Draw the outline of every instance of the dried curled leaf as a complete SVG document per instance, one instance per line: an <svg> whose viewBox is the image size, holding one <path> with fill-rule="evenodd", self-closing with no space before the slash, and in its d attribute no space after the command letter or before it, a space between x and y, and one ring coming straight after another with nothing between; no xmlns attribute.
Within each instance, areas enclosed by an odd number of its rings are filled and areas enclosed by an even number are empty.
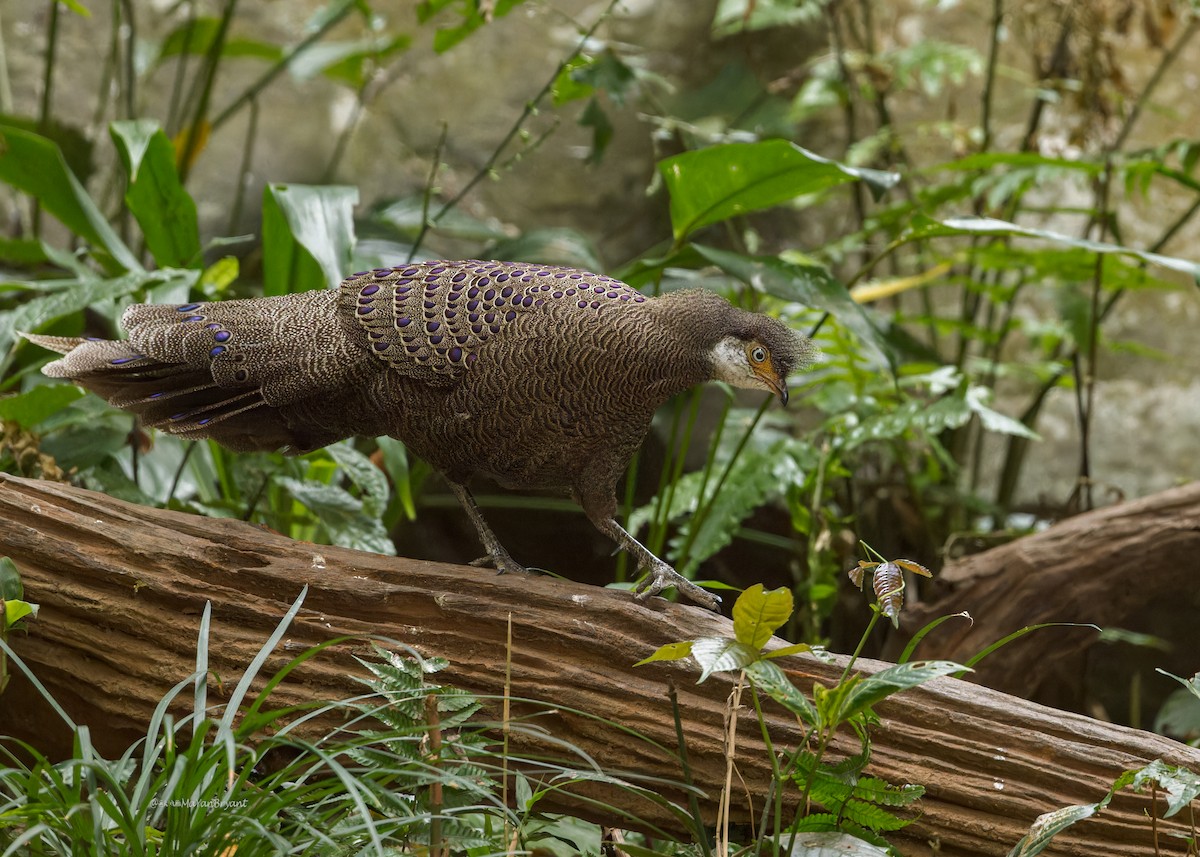
<svg viewBox="0 0 1200 857"><path fill-rule="evenodd" d="M857 565L846 572L852 583L861 591L863 587L863 583L864 573L873 569L879 563L864 561L860 561Z"/></svg>
<svg viewBox="0 0 1200 857"><path fill-rule="evenodd" d="M902 569L919 575L928 578L932 578L932 572L927 568L920 564L910 560L898 559L893 562Z"/></svg>
<svg viewBox="0 0 1200 857"><path fill-rule="evenodd" d="M880 609L892 622L898 628L899 616L903 603L903 593L905 585L901 568L896 562L887 562L878 565L873 572L873 586Z"/></svg>

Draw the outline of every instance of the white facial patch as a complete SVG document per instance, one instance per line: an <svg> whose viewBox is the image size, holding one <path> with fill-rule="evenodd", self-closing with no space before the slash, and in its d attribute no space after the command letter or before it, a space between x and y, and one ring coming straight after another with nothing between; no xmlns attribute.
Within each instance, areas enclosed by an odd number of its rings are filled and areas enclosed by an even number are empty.
<svg viewBox="0 0 1200 857"><path fill-rule="evenodd" d="M712 378L742 388L771 390L768 386L758 377L753 372L745 351L745 343L735 337L729 336L719 341L709 354L714 369Z"/></svg>

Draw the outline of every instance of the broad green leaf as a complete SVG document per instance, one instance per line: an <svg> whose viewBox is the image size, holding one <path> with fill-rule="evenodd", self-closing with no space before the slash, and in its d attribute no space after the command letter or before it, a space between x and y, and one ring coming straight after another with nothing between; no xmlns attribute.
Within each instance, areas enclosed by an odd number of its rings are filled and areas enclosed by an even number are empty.
<svg viewBox="0 0 1200 857"><path fill-rule="evenodd" d="M32 428L85 394L83 390L70 384L46 384L38 386L18 395L0 398L0 419L11 420L26 429Z"/></svg>
<svg viewBox="0 0 1200 857"><path fill-rule="evenodd" d="M348 492L337 486L283 476L278 478L278 482L298 501L312 511L328 534L332 543L349 548L388 555L395 555L394 544L376 517L364 514L363 503Z"/></svg>
<svg viewBox="0 0 1200 857"><path fill-rule="evenodd" d="M745 589L735 602L732 613L735 636L740 642L756 651L761 650L771 638L776 630L790 619L794 608L793 594L789 588L781 587L768 591L759 583Z"/></svg>
<svg viewBox="0 0 1200 857"><path fill-rule="evenodd" d="M758 656L758 652L735 639L720 637L712 637L694 640L691 653L701 667L702 672L698 681L702 682L714 672L737 671L754 662Z"/></svg>
<svg viewBox="0 0 1200 857"><path fill-rule="evenodd" d="M788 679L786 674L779 665L769 660L756 660L745 667L747 674L759 690L765 693L775 701L796 715L806 724L815 727L818 721L818 713L812 702Z"/></svg>
<svg viewBox="0 0 1200 857"><path fill-rule="evenodd" d="M221 20L215 17L200 17L179 26L166 37L159 47L155 61L182 55L204 55L210 52L221 28ZM221 51L222 57L254 58L276 62L284 58L284 49L280 46L261 41L244 38L232 38L225 41Z"/></svg>
<svg viewBox="0 0 1200 857"><path fill-rule="evenodd" d="M693 244L694 251L729 275L758 290L784 300L798 302L830 313L844 327L856 335L867 352L866 356L869 362L881 368L891 364L890 350L885 338L865 309L852 298L844 285L837 281L825 266L812 262L801 264L776 257L750 256L706 246Z"/></svg>
<svg viewBox="0 0 1200 857"><path fill-rule="evenodd" d="M776 206L793 199L855 180L865 181L876 197L899 180L898 174L850 167L819 156L785 140L772 139L753 143L732 143L684 153L659 162L659 170L670 194L670 211L675 240L678 244L698 229L734 217Z"/></svg>
<svg viewBox="0 0 1200 857"><path fill-rule="evenodd" d="M38 611L38 605L21 600L12 600L4 599L6 628L12 628L18 621L27 616L31 616L35 618Z"/></svg>
<svg viewBox="0 0 1200 857"><path fill-rule="evenodd" d="M109 129L120 155L127 177L126 202L142 230L147 246L159 267L187 268L200 263L201 250L195 202L180 181L176 168L174 146L155 120L144 119L113 122Z"/></svg>
<svg viewBox="0 0 1200 857"><path fill-rule="evenodd" d="M1154 760L1148 765L1134 772L1130 784L1134 788L1140 791L1151 782L1156 783L1160 790L1167 794L1167 808L1162 817L1171 817L1186 807L1200 795L1200 775L1181 767L1167 765L1161 760Z"/></svg>
<svg viewBox="0 0 1200 857"><path fill-rule="evenodd" d="M358 189L347 186L319 186L271 184L264 188L263 209L264 294L277 295L336 286L348 272L354 238L353 209L358 200Z"/></svg>
<svg viewBox="0 0 1200 857"><path fill-rule="evenodd" d="M763 657L770 659L780 658L800 654L808 653L812 651L812 646L803 642L798 644L793 644L776 649L772 649L763 653Z"/></svg>
<svg viewBox="0 0 1200 857"><path fill-rule="evenodd" d="M847 697L841 710L841 719L848 719L895 693L912 688L938 677L959 673L965 669L963 665L947 661L918 661L889 667L873 675L864 675Z"/></svg>
<svg viewBox="0 0 1200 857"><path fill-rule="evenodd" d="M8 556L2 556L0 560L0 599L7 600L20 600L23 596L23 585L16 565Z"/></svg>
<svg viewBox="0 0 1200 857"><path fill-rule="evenodd" d="M1069 236L1048 230L1025 227L993 218L979 217L948 218L940 221L921 215L915 218L908 232L903 236L903 240L914 240L935 237L978 235L1021 237L1045 240L1098 253L1131 256L1152 264L1184 273L1200 281L1200 263L1167 256L1120 245Z"/></svg>
<svg viewBox="0 0 1200 857"><path fill-rule="evenodd" d="M635 663L634 667L660 661L672 661L684 659L692 653L693 641L682 641L662 645L651 655Z"/></svg>
<svg viewBox="0 0 1200 857"><path fill-rule="evenodd" d="M390 494L386 475L366 456L360 452L348 441L328 446L325 450L347 476L362 492L362 509L364 514L378 518L382 515L387 505Z"/></svg>
<svg viewBox="0 0 1200 857"><path fill-rule="evenodd" d="M418 20L423 24L448 6L460 4L462 21L456 25L440 27L434 36L434 48L437 53L442 53L453 47L477 29L493 19L505 16L514 8L522 4L525 0L497 0L488 4L472 3L458 3L454 0L422 0L417 7Z"/></svg>
<svg viewBox="0 0 1200 857"><path fill-rule="evenodd" d="M135 256L114 231L82 185L68 167L57 145L44 136L0 123L0 180L30 195L74 233L90 243L110 272L127 271L141 271L142 267Z"/></svg>

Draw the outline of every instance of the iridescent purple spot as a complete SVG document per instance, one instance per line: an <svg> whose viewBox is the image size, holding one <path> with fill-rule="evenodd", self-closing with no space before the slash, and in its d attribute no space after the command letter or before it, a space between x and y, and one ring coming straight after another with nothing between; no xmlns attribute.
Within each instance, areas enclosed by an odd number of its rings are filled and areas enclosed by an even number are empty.
<svg viewBox="0 0 1200 857"><path fill-rule="evenodd" d="M370 284L362 289L360 293L363 296L369 296L378 292L381 287L379 284Z"/></svg>
<svg viewBox="0 0 1200 857"><path fill-rule="evenodd" d="M194 315L192 316L188 316L181 320L184 322L196 322L205 321L204 316L198 315Z"/></svg>
<svg viewBox="0 0 1200 857"><path fill-rule="evenodd" d="M605 286L601 285L596 285L592 287L592 291L598 294L603 294L606 290Z"/></svg>
<svg viewBox="0 0 1200 857"><path fill-rule="evenodd" d="M489 328L492 334L499 333L500 329L500 324L492 324Z"/></svg>
<svg viewBox="0 0 1200 857"><path fill-rule="evenodd" d="M544 304L544 300L539 298L534 303L534 305L539 307L543 305Z"/></svg>
<svg viewBox="0 0 1200 857"><path fill-rule="evenodd" d="M446 266L437 266L430 269L428 273L431 275L440 275L446 271Z"/></svg>
<svg viewBox="0 0 1200 857"><path fill-rule="evenodd" d="M373 272L374 277L377 279L384 278L389 276L393 273L391 269L375 269Z"/></svg>
<svg viewBox="0 0 1200 857"><path fill-rule="evenodd" d="M640 303L645 301L646 299L643 295L638 295L633 298L634 302Z"/></svg>
<svg viewBox="0 0 1200 857"><path fill-rule="evenodd" d="M214 340L217 342L227 342L232 337L232 333L227 330L220 330L214 334Z"/></svg>
<svg viewBox="0 0 1200 857"><path fill-rule="evenodd" d="M419 267L408 267L401 271L400 272L401 276L407 277L411 277L419 273Z"/></svg>
<svg viewBox="0 0 1200 857"><path fill-rule="evenodd" d="M420 349L420 345L406 345L405 350L410 354L418 352Z"/></svg>
<svg viewBox="0 0 1200 857"><path fill-rule="evenodd" d="M496 282L501 283L507 281L511 276L507 273L502 273L496 276Z"/></svg>
<svg viewBox="0 0 1200 857"><path fill-rule="evenodd" d="M216 330L222 327L219 323L213 322L212 323L206 324L204 328L211 330Z"/></svg>
<svg viewBox="0 0 1200 857"><path fill-rule="evenodd" d="M506 301L504 297L498 297L495 301L495 306L498 307L505 305Z"/></svg>
<svg viewBox="0 0 1200 857"><path fill-rule="evenodd" d="M166 394L162 391L158 391L160 392L156 392L149 394L148 398L152 399L156 399Z"/></svg>
<svg viewBox="0 0 1200 857"><path fill-rule="evenodd" d="M617 298L619 294L617 291L611 291L607 293L607 297L611 299L613 298Z"/></svg>
<svg viewBox="0 0 1200 857"><path fill-rule="evenodd" d="M582 309L582 308L586 308L588 305L586 301L581 300L577 302L577 306Z"/></svg>
<svg viewBox="0 0 1200 857"><path fill-rule="evenodd" d="M489 325L495 322L496 316L496 312L487 312L484 316L484 321Z"/></svg>
<svg viewBox="0 0 1200 857"><path fill-rule="evenodd" d="M470 336L466 335L459 335L454 337L455 342L460 345L466 345L470 340Z"/></svg>
<svg viewBox="0 0 1200 857"><path fill-rule="evenodd" d="M375 341L373 345L374 350L382 352L388 349L389 343L385 341Z"/></svg>
<svg viewBox="0 0 1200 857"><path fill-rule="evenodd" d="M219 345L212 348L209 353L211 357L216 357L226 352L226 348Z"/></svg>
<svg viewBox="0 0 1200 857"><path fill-rule="evenodd" d="M479 308L480 302L479 300L471 300L467 302L466 308L470 311L473 312Z"/></svg>
<svg viewBox="0 0 1200 857"><path fill-rule="evenodd" d="M427 292L431 292L434 291L440 287L440 282L435 279L431 280L427 277L425 287Z"/></svg>
<svg viewBox="0 0 1200 857"><path fill-rule="evenodd" d="M566 295L569 296L574 296L577 292L578 291L574 288L568 288L566 291Z"/></svg>
<svg viewBox="0 0 1200 857"><path fill-rule="evenodd" d="M370 313L374 311L374 306L368 305L363 306L359 306L357 310L357 315L365 315Z"/></svg>
<svg viewBox="0 0 1200 857"><path fill-rule="evenodd" d="M244 369L239 369L235 374L235 378L237 381L244 382L248 379L249 375L248 371Z"/></svg>
<svg viewBox="0 0 1200 857"><path fill-rule="evenodd" d="M496 290L489 288L484 292L483 297L484 300L489 302L495 299L496 294Z"/></svg>
<svg viewBox="0 0 1200 857"><path fill-rule="evenodd" d="M552 295L553 298L558 299L563 297L564 295L565 294L561 291L555 291Z"/></svg>
<svg viewBox="0 0 1200 857"><path fill-rule="evenodd" d="M402 316L396 319L396 326L402 328L407 327L412 321L410 317Z"/></svg>
<svg viewBox="0 0 1200 857"><path fill-rule="evenodd" d="M526 307L529 307L533 305L535 300L532 295L527 295L521 300L521 304Z"/></svg>
<svg viewBox="0 0 1200 857"><path fill-rule="evenodd" d="M473 323L479 320L479 312L470 312L468 315L468 321Z"/></svg>
<svg viewBox="0 0 1200 857"><path fill-rule="evenodd" d="M433 309L437 306L436 302L429 300L423 302L424 309Z"/></svg>
<svg viewBox="0 0 1200 857"><path fill-rule="evenodd" d="M515 289L511 286L505 286L501 291L501 295L506 298L511 296Z"/></svg>
<svg viewBox="0 0 1200 857"><path fill-rule="evenodd" d="M521 282L528 283L533 282L533 276L527 274L521 277Z"/></svg>
<svg viewBox="0 0 1200 857"><path fill-rule="evenodd" d="M211 422L211 418L207 417L199 420L197 422L198 425L205 425Z"/></svg>
<svg viewBox="0 0 1200 857"><path fill-rule="evenodd" d="M488 286L491 282L489 278L485 277L479 279L477 285L483 287ZM498 276L497 280L500 281L500 279Z"/></svg>
<svg viewBox="0 0 1200 857"><path fill-rule="evenodd" d="M577 272L575 273L570 274L570 279L577 280L581 279L582 278L582 274Z"/></svg>
<svg viewBox="0 0 1200 857"><path fill-rule="evenodd" d="M366 276L370 271L361 271L353 273L351 276L356 278Z"/></svg>
<svg viewBox="0 0 1200 857"><path fill-rule="evenodd" d="M177 421L184 418L184 417L188 416L188 412L180 412L170 416L169 419L172 421Z"/></svg>
<svg viewBox="0 0 1200 857"><path fill-rule="evenodd" d="M444 335L437 334L429 337L429 342L433 345L439 345L444 339Z"/></svg>
<svg viewBox="0 0 1200 857"><path fill-rule="evenodd" d="M400 287L396 289L397 299L407 294L411 291L411 287Z"/></svg>
<svg viewBox="0 0 1200 857"><path fill-rule="evenodd" d="M598 301L592 301L590 305L592 309L598 309L600 306L600 302Z"/></svg>
<svg viewBox="0 0 1200 857"><path fill-rule="evenodd" d="M142 359L143 355L136 354L130 356L113 359L109 362L113 365L121 365Z"/></svg>
<svg viewBox="0 0 1200 857"><path fill-rule="evenodd" d="M480 293L480 289L473 287L467 291L467 295L468 299L474 299L478 297Z"/></svg>
<svg viewBox="0 0 1200 857"><path fill-rule="evenodd" d="M452 278L452 282L459 283L463 281L467 278L467 272L460 272Z"/></svg>
<svg viewBox="0 0 1200 857"><path fill-rule="evenodd" d="M467 354L466 361L468 365L473 365L476 361L478 359L478 355L472 352Z"/></svg>
<svg viewBox="0 0 1200 857"><path fill-rule="evenodd" d="M183 305L177 307L175 311L183 313L186 312L191 312L198 308L201 305L198 303L191 303Z"/></svg>
<svg viewBox="0 0 1200 857"><path fill-rule="evenodd" d="M397 286L410 286L413 282L413 278L404 278L396 281L395 284Z"/></svg>
<svg viewBox="0 0 1200 857"><path fill-rule="evenodd" d="M510 311L505 314L505 321L512 321L516 318L517 314L515 311Z"/></svg>
<svg viewBox="0 0 1200 857"><path fill-rule="evenodd" d="M560 279L567 277L567 274L564 272L560 272L555 274L554 275L555 278Z"/></svg>
<svg viewBox="0 0 1200 857"><path fill-rule="evenodd" d="M447 356L453 362L458 363L462 358L462 349L456 346L449 349Z"/></svg>
<svg viewBox="0 0 1200 857"><path fill-rule="evenodd" d="M436 321L428 321L425 326L427 331L431 333L436 332L440 327L440 323Z"/></svg>
<svg viewBox="0 0 1200 857"><path fill-rule="evenodd" d="M450 320L456 318L457 312L453 310L447 310L442 314L446 320Z"/></svg>
<svg viewBox="0 0 1200 857"><path fill-rule="evenodd" d="M472 324L470 328L473 334L481 334L483 330L483 325L479 324Z"/></svg>
<svg viewBox="0 0 1200 857"><path fill-rule="evenodd" d="M628 294L622 294L619 296L620 300L628 302L631 298L632 297Z"/></svg>

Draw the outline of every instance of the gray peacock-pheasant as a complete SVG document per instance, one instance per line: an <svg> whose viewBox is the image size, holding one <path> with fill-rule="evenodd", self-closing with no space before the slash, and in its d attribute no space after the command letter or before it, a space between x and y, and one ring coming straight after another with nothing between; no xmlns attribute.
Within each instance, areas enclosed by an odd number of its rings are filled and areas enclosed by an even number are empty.
<svg viewBox="0 0 1200 857"><path fill-rule="evenodd" d="M507 488L568 490L595 526L634 556L645 577L637 589L642 598L672 587L694 602L715 609L719 599L692 583L646 549L618 524L615 486L648 430L655 410L671 397L708 379L772 392L786 405L788 375L810 361L811 343L776 319L735 308L715 293L688 289L649 299L619 280L570 268L474 260L417 264L355 273L337 289L225 302L130 306L122 318L128 341L27 335L31 341L66 355L44 366L45 375L70 379L163 431L189 438L211 438L234 450L309 451L350 436L392 435L443 473L479 533L490 563L502 572L522 570L488 527L467 486L474 476L486 477Z"/></svg>

